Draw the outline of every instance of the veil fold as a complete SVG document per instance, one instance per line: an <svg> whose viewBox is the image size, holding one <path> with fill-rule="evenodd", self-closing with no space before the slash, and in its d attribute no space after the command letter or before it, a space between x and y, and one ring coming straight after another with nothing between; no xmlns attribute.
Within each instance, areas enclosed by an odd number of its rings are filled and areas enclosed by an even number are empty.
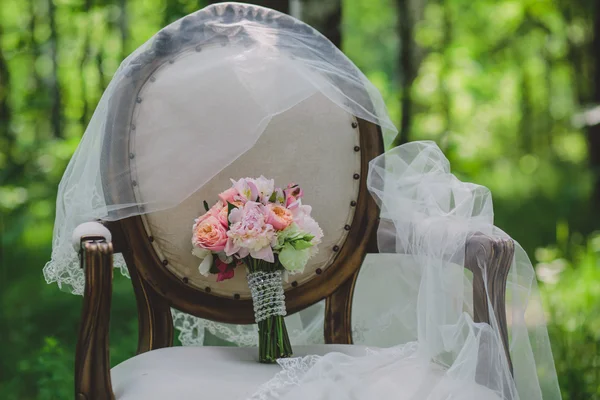
<svg viewBox="0 0 600 400"><path fill-rule="evenodd" d="M340 400L351 399L407 399L548 400L561 398L533 268L525 252L517 243L507 282L507 309L509 325L509 348L514 370L514 378L502 343L498 310L493 309L489 288L485 287L491 324L473 321L473 274L465 268L465 249L469 238L475 234L506 240L511 238L493 224L493 210L491 194L487 188L458 180L450 171L450 164L435 142L411 142L391 150L370 162L368 187L381 209L381 221L378 234L379 255L369 255L360 273L354 301L370 302L353 315L353 325L361 325L361 335L354 342L371 346L389 346L369 351L365 357L352 357L336 353L302 359L279 360L283 370L255 394L253 399L299 399L303 398ZM477 266L486 277L488 257L482 254L476 260ZM380 296L376 302L367 299Z"/></svg>

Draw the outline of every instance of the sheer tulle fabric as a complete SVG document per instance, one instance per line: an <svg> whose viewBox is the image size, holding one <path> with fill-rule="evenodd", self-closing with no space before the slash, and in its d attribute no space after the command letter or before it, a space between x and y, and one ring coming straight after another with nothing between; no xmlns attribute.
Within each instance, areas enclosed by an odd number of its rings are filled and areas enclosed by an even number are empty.
<svg viewBox="0 0 600 400"><path fill-rule="evenodd" d="M472 277L464 267L465 244L470 235L479 232L495 237L508 237L494 225L491 193L484 187L460 181L450 173L449 162L433 142L415 142L394 149L372 161L368 179L368 187L381 209L381 220L378 236L379 249L383 254L367 260L364 271L376 271L368 285L361 284L362 272L357 285L356 300L388 295L368 304L371 313L361 315L362 342L373 346L393 345L385 349L374 350L364 357L351 357L337 353L300 359L279 360L283 370L257 392L253 399L327 399L332 400L403 399L512 400L561 399L533 269L524 251L518 245L507 285L511 357L515 368L513 380L500 337L496 311L490 306L491 325L473 322ZM486 260L480 259L479 267L486 274Z"/></svg>
<svg viewBox="0 0 600 400"><path fill-rule="evenodd" d="M83 275L71 244L71 235L77 224L98 219L115 220L176 206L200 188L219 172L254 145L273 116L286 111L319 91L349 113L395 132L380 94L353 63L327 39L311 27L287 15L261 7L236 3L222 3L211 6L182 18L163 29L123 61L102 97L82 140L67 168L59 186L51 261L43 269L48 284L54 282L77 295L83 293ZM193 127L199 132L211 132L211 140L207 141L205 135L178 135L178 126L164 127L168 140L162 151L136 156L137 175L159 177L151 185L162 188L150 198L119 202L104 194L124 192L131 186L131 164L110 165L102 149L108 134L112 143L128 147L129 129L108 129L115 121L111 119L111 105L115 104L140 69L157 58L167 54L173 57L193 57L209 49L212 55L159 83L164 90L174 91L193 84L198 96L214 97L213 107L198 107L195 121L201 120L200 125ZM122 257L115 257L115 265L124 269ZM163 173L167 164L177 175ZM187 98L178 101L194 102L199 99ZM187 119L181 118L178 123L185 124Z"/></svg>

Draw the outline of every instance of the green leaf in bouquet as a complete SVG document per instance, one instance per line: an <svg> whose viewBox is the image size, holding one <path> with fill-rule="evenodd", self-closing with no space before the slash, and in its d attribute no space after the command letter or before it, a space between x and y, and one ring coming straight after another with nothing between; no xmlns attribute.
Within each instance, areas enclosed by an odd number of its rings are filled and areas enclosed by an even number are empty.
<svg viewBox="0 0 600 400"><path fill-rule="evenodd" d="M313 246L312 241L311 243L312 238L308 240L304 239L295 240L289 243L297 250L302 250L307 249Z"/></svg>
<svg viewBox="0 0 600 400"><path fill-rule="evenodd" d="M204 207L207 213L210 209L209 206L206 200L204 200L203 203Z"/></svg>
<svg viewBox="0 0 600 400"><path fill-rule="evenodd" d="M217 267L217 265L216 263L219 258L217 257L213 257L213 262L209 271L212 274L217 274L220 272Z"/></svg>

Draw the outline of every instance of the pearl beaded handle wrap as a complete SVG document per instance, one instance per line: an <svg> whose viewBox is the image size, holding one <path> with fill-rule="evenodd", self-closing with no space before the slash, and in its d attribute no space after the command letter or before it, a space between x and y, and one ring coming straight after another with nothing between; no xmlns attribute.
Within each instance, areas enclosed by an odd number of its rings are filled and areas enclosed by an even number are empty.
<svg viewBox="0 0 600 400"><path fill-rule="evenodd" d="M284 319L286 314L285 299L283 288L282 275L283 267L279 261L272 263L250 257L246 257L243 261L248 269L248 281L254 304L255 317L259 332L258 338L259 362L264 363L274 363L280 359L292 356L292 346Z"/></svg>
<svg viewBox="0 0 600 400"><path fill-rule="evenodd" d="M272 316L283 316L287 315L285 303L285 297L283 288L282 273L281 271L268 272L259 271L248 274L248 284L250 288L253 301L255 316L255 321L258 323Z"/></svg>

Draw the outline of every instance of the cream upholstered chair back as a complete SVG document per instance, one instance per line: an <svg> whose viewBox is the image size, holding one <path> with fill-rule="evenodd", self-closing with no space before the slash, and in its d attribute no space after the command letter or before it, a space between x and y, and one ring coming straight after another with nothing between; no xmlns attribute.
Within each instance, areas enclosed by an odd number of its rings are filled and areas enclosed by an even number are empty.
<svg viewBox="0 0 600 400"><path fill-rule="evenodd" d="M294 276L287 286L291 287L292 281L299 285L315 277L317 270L325 271L336 257L336 250L342 247L348 235L348 229L352 224L356 208L351 204L357 199L360 183L359 179L361 170L360 147L360 135L355 118L345 112L321 94L316 94L272 120L254 147L237 159L176 208L143 215L146 234L153 237L152 247L161 260L167 261L165 268L192 287L226 297L232 297L237 293L242 299L250 297L244 270L240 268L233 279L217 283L215 276L205 277L198 272L199 259L191 254L191 224L196 217L204 213L203 200L214 204L219 193L232 185L230 179L264 176L275 179L278 184L297 183L305 189L305 202L313 207L313 215L324 230L324 238L317 255L313 258L303 274ZM135 136L134 154L151 154L164 148L173 135L202 135L204 132L195 132L194 109L212 101L212 96L201 97L197 103L176 104L181 113L160 112L163 103L174 104L182 93L172 93L174 98L164 97L157 98L152 103L144 101L136 105L135 120L136 130L131 133ZM145 197L153 197L153 192L162 189L151 184L156 177L153 172L152 176L139 175L133 178L137 183L135 194L138 202L143 202ZM181 131L166 136L157 126L173 126L182 115L189 119ZM158 74L156 82L143 87L140 93L142 99L153 98L153 86L161 81ZM162 72L177 74L177 62ZM175 168L166 165L159 173L172 174ZM177 91L195 90L192 85ZM231 112L224 107L222 113ZM208 134L205 142L211 143Z"/></svg>

